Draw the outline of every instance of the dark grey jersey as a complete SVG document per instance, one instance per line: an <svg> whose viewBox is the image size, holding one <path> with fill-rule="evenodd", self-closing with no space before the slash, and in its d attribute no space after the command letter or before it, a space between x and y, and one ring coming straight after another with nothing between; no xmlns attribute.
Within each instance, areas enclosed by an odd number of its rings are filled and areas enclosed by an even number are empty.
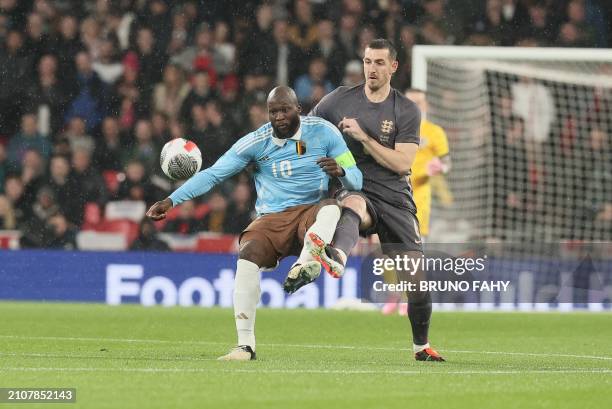
<svg viewBox="0 0 612 409"><path fill-rule="evenodd" d="M345 117L350 118L355 118L365 133L384 146L393 149L396 143L411 143L420 144L419 132L421 117L418 107L398 91L392 88L388 98L380 103L369 102L365 94L365 84L352 87L341 86L323 98L312 110L309 114L323 118L336 125ZM411 188L407 177L398 174L384 167L365 151L362 144L355 141L349 136L345 136L346 142L363 174L363 193L374 195L394 205L415 209Z"/></svg>

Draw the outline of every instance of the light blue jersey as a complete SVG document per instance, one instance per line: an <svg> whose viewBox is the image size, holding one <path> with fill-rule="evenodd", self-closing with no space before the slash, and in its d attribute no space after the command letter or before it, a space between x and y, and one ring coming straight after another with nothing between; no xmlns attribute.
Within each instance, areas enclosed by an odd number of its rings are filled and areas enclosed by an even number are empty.
<svg viewBox="0 0 612 409"><path fill-rule="evenodd" d="M355 163L354 159L338 129L326 120L320 118L302 116L300 128L291 139L279 139L274 136L272 126L268 123L238 140L214 165L196 174L169 196L174 206L206 193L216 185L242 170L250 163L254 163L256 167L254 177L257 194L256 211L258 215L278 212L293 206L315 203L327 197L329 177L317 164L316 160L322 157L333 157L345 171L345 176L339 179L348 190L360 190L362 186L362 175Z"/></svg>

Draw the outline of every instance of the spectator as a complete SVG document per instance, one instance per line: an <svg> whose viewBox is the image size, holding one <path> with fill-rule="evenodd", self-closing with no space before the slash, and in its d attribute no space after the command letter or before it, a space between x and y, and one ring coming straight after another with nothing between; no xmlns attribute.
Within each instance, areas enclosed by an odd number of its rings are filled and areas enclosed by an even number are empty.
<svg viewBox="0 0 612 409"><path fill-rule="evenodd" d="M188 21L187 16L180 7L173 13L172 20L172 31L170 37L170 42L167 49L167 53L170 55L175 55L184 49L187 43L189 34L188 31Z"/></svg>
<svg viewBox="0 0 612 409"><path fill-rule="evenodd" d="M225 115L225 118L236 126L239 134L242 134L247 123L247 112L248 108L238 103L238 94L239 86L237 76L231 75L224 78L220 96L220 102L222 105L222 110Z"/></svg>
<svg viewBox="0 0 612 409"><path fill-rule="evenodd" d="M122 129L127 131L133 127L137 117L146 116L150 109L150 94L145 94L144 88L139 76L139 67L137 58L134 53L128 53L123 60L123 74L116 85L116 92L113 110L117 110L120 124Z"/></svg>
<svg viewBox="0 0 612 409"><path fill-rule="evenodd" d="M93 130L100 122L107 109L107 105L109 101L108 89L93 69L91 58L87 52L81 51L75 56L75 62L77 69L76 86L74 92L76 96L71 103L68 108L65 119L68 124L73 117L79 117L83 118L87 126L87 131Z"/></svg>
<svg viewBox="0 0 612 409"><path fill-rule="evenodd" d="M179 206L179 213L178 217L167 222L163 230L164 232L184 234L194 234L199 232L201 228L201 223L195 216L195 203L192 201L186 201Z"/></svg>
<svg viewBox="0 0 612 409"><path fill-rule="evenodd" d="M155 112L152 116L152 126L153 138L156 143L161 146L167 142L170 138L170 134L168 126L168 117L164 113L160 112Z"/></svg>
<svg viewBox="0 0 612 409"><path fill-rule="evenodd" d="M555 38L555 34L556 32L547 6L544 1L540 0L532 3L528 8L529 22L526 31L522 36L522 38L531 38L537 41L539 44L544 46L552 44Z"/></svg>
<svg viewBox="0 0 612 409"><path fill-rule="evenodd" d="M72 15L65 15L61 17L59 28L59 32L51 41L50 52L58 57L58 69L63 75L66 81L73 81L76 77L76 68L74 64L75 59L78 52L83 50L85 47L80 40L78 30L78 21L76 17Z"/></svg>
<svg viewBox="0 0 612 409"><path fill-rule="evenodd" d="M59 206L72 224L79 226L82 220L80 218L82 211L79 207L81 205L81 201L77 199L81 193L75 179L72 176L70 172L71 170L69 161L66 157L57 155L52 157L50 161L50 176L47 185L53 193Z"/></svg>
<svg viewBox="0 0 612 409"><path fill-rule="evenodd" d="M38 192L36 196L36 200L32 207L33 213L36 219L31 222L38 224L44 224L47 219L51 216L58 212L60 208L52 189L47 186L43 186Z"/></svg>
<svg viewBox="0 0 612 409"><path fill-rule="evenodd" d="M207 101L216 96L216 94L210 85L208 71L200 70L195 72L192 78L192 87L183 104L181 110L182 111L181 118L185 120L189 118L192 109L195 104L205 104Z"/></svg>
<svg viewBox="0 0 612 409"><path fill-rule="evenodd" d="M314 85L322 85L327 93L331 92L334 88L333 84L327 79L327 66L325 62L322 58L317 57L312 59L309 65L308 73L301 76L296 80L294 88L299 101L304 104L311 105L311 97Z"/></svg>
<svg viewBox="0 0 612 409"><path fill-rule="evenodd" d="M312 54L318 56L322 57L325 61L329 69L329 79L334 84L341 84L343 73L343 68L346 65L348 58L344 49L335 41L334 25L332 21L324 18L317 23L317 39L312 48Z"/></svg>
<svg viewBox="0 0 612 409"><path fill-rule="evenodd" d="M214 67L218 74L224 76L231 73L235 70L236 56L236 46L231 42L229 37L230 33L230 29L228 23L224 21L216 21L214 28Z"/></svg>
<svg viewBox="0 0 612 409"><path fill-rule="evenodd" d="M293 84L300 70L299 66L300 62L303 57L303 53L293 44L289 41L288 28L287 22L283 20L276 20L273 24L272 41L261 45L260 55L257 61L253 61L251 73L271 72L276 84L281 85Z"/></svg>
<svg viewBox="0 0 612 409"><path fill-rule="evenodd" d="M0 195L0 230L12 230L16 229L17 225L17 221L14 209L13 209L11 201L4 195Z"/></svg>
<svg viewBox="0 0 612 409"><path fill-rule="evenodd" d="M148 174L152 174L159 165L159 154L160 150L153 140L152 127L150 121L144 119L137 121L134 131L134 137L127 149L124 162L131 160L136 160L140 162L145 166L145 170Z"/></svg>
<svg viewBox="0 0 612 409"><path fill-rule="evenodd" d="M177 118L181 110L182 103L190 92L190 86L185 80L183 70L177 65L168 65L164 70L163 82L159 83L155 87L153 99L153 106L155 110L163 112L170 118Z"/></svg>
<svg viewBox="0 0 612 409"><path fill-rule="evenodd" d="M77 248L76 239L77 232L74 227L70 226L66 218L62 213L59 212L49 217L48 222L47 222L49 229L52 233L48 243L46 243L46 247L67 250L73 250Z"/></svg>
<svg viewBox="0 0 612 409"><path fill-rule="evenodd" d="M204 147L207 137L208 120L205 107L203 104L198 103L192 106L190 122L191 127L187 137L196 143L200 147ZM202 167L205 168L211 165L210 159L208 157L208 149L202 150L203 162Z"/></svg>
<svg viewBox="0 0 612 409"><path fill-rule="evenodd" d="M22 116L20 132L12 136L9 143L7 153L9 163L13 168L17 168L22 162L27 152L33 150L37 152L45 158L49 157L51 152L51 145L48 139L38 133L37 128L37 116L31 112Z"/></svg>
<svg viewBox="0 0 612 409"><path fill-rule="evenodd" d="M38 190L46 183L45 166L45 161L38 151L34 150L27 150L24 156L21 165L21 173L20 177L24 187L24 206L29 210L31 209L37 195Z"/></svg>
<svg viewBox="0 0 612 409"><path fill-rule="evenodd" d="M0 143L0 193L4 193L4 183L8 168L6 152L6 149L4 145Z"/></svg>
<svg viewBox="0 0 612 409"><path fill-rule="evenodd" d="M117 194L117 200L124 200L143 201L149 204L153 203L157 198L155 188L148 179L144 165L139 160L130 160L125 167L125 180L120 183Z"/></svg>
<svg viewBox="0 0 612 409"><path fill-rule="evenodd" d="M399 34L398 63L398 69L392 79L392 85L397 89L405 89L409 88L411 84L412 68L412 49L417 43L417 31L415 27L410 25L405 25L401 27Z"/></svg>
<svg viewBox="0 0 612 409"><path fill-rule="evenodd" d="M45 54L40 60L38 66L38 79L28 88L27 95L28 99L27 104L30 112L37 112L39 119L39 129L42 135L48 137L59 132L63 125L64 111L69 101L69 97L64 84L60 82L57 76L57 60L55 56L50 54Z"/></svg>
<svg viewBox="0 0 612 409"><path fill-rule="evenodd" d="M208 79L210 86L214 88L216 86L217 74L214 64L215 58L215 51L213 47L213 36L208 25L203 24L196 35L194 46L189 47L179 54L171 58L171 62L187 72L198 71L206 71L208 74Z"/></svg>
<svg viewBox="0 0 612 409"><path fill-rule="evenodd" d="M95 142L93 137L87 134L87 127L85 119L76 115L69 120L67 130L62 136L67 139L70 146L71 151L74 151L78 149L83 149L93 154L95 147Z"/></svg>
<svg viewBox="0 0 612 409"><path fill-rule="evenodd" d="M176 119L171 119L169 122L169 140L185 137L185 127L184 123Z"/></svg>
<svg viewBox="0 0 612 409"><path fill-rule="evenodd" d="M105 203L107 199L107 193L104 181L101 175L91 164L91 154L88 150L82 149L76 149L72 154L71 164L72 162L73 176L76 181L80 194L73 199L78 213L71 219L78 221L79 226L83 217L84 207L85 203L90 202L101 204Z"/></svg>
<svg viewBox="0 0 612 409"><path fill-rule="evenodd" d="M121 62L117 60L118 55L117 46L111 38L106 38L101 40L99 48L99 55L96 61L92 65L93 69L98 75L103 82L107 85L112 85L122 76L124 68Z"/></svg>
<svg viewBox="0 0 612 409"><path fill-rule="evenodd" d="M154 85L161 81L163 68L165 66L167 57L160 49L158 44L156 48L156 39L152 29L145 27L138 29L137 34L135 54L137 58L137 69L143 85L141 90L143 99L149 99L152 95Z"/></svg>
<svg viewBox="0 0 612 409"><path fill-rule="evenodd" d="M352 60L346 64L345 71L345 75L341 83L346 86L355 86L360 84L364 82L364 78L362 62L356 60Z"/></svg>
<svg viewBox="0 0 612 409"><path fill-rule="evenodd" d="M150 0L147 5L148 7L146 11L141 14L141 22L143 26L149 27L153 30L158 50L166 50L168 47L172 30L170 15L170 11L166 0Z"/></svg>
<svg viewBox="0 0 612 409"><path fill-rule="evenodd" d="M17 227L21 227L25 221L31 217L31 208L27 203L24 195L25 191L23 183L18 175L9 175L4 182L4 192L5 196L9 201L14 213Z"/></svg>
<svg viewBox="0 0 612 409"><path fill-rule="evenodd" d="M232 201L228 207L227 212L231 217L226 219L224 227L225 232L231 234L239 234L249 225L252 220L253 216L252 206L251 189L249 185L245 183L240 183L235 186L231 196Z"/></svg>
<svg viewBox="0 0 612 409"><path fill-rule="evenodd" d="M80 38L88 53L94 61L98 61L101 55L102 43L100 23L92 16L86 18L81 21L80 30Z"/></svg>
<svg viewBox="0 0 612 409"><path fill-rule="evenodd" d="M269 121L268 117L267 108L264 103L255 103L249 107L249 123L250 125L247 131L248 132L254 131Z"/></svg>
<svg viewBox="0 0 612 409"><path fill-rule="evenodd" d="M256 69L267 64L270 68L269 60L262 61L261 54L265 55L269 54L269 48L274 40L272 36L272 24L274 19L272 6L265 2L257 7L255 15L255 26L246 36L246 42L240 51L239 59L239 66L238 70L240 75L243 76Z"/></svg>
<svg viewBox="0 0 612 409"><path fill-rule="evenodd" d="M209 152L208 157L213 163L229 149L238 138L236 131L232 125L225 120L222 113L220 104L216 100L212 100L206 103L205 108L208 125L206 129L205 136L206 140L202 142L202 146Z"/></svg>
<svg viewBox="0 0 612 409"><path fill-rule="evenodd" d="M315 25L312 11L312 7L309 0L297 0L294 2L293 17L293 22L289 28L288 35L292 43L301 49L304 54L308 54L310 51L317 38L317 28Z"/></svg>
<svg viewBox="0 0 612 409"><path fill-rule="evenodd" d="M224 227L227 222L227 218L228 214L227 209L227 200L220 192L213 192L207 202L210 208L209 212L207 213L202 221L202 229L209 232L224 233Z"/></svg>
<svg viewBox="0 0 612 409"><path fill-rule="evenodd" d="M371 26L363 26L359 31L358 38L357 53L357 57L361 60L363 60L366 47L377 37L376 30Z"/></svg>
<svg viewBox="0 0 612 409"><path fill-rule="evenodd" d="M32 56L35 62L39 60L48 46L48 37L44 31L44 21L42 16L37 13L31 13L27 16L26 33L26 38L24 44L24 48L29 55Z"/></svg>
<svg viewBox="0 0 612 409"><path fill-rule="evenodd" d="M14 102L24 100L24 86L27 86L31 77L31 72L33 64L33 59L23 47L23 36L19 31L11 30L7 35L4 48L0 48L0 84L0 134L13 134L18 126L18 122L14 119L21 116L20 106Z"/></svg>
<svg viewBox="0 0 612 409"><path fill-rule="evenodd" d="M567 4L567 21L560 28L558 40L558 45L566 47L594 47L596 44L596 35L594 30L586 21L586 13L583 1L573 0Z"/></svg>
<svg viewBox="0 0 612 409"><path fill-rule="evenodd" d="M171 251L167 243L157 238L157 231L153 222L149 218L145 218L140 222L139 235L135 241L130 246L130 250L139 251Z"/></svg>
<svg viewBox="0 0 612 409"><path fill-rule="evenodd" d="M120 171L122 168L122 162L121 160L124 148L122 144L118 119L114 117L106 117L102 123L102 139L95 148L93 164L100 170L109 170Z"/></svg>
<svg viewBox="0 0 612 409"><path fill-rule="evenodd" d="M358 22L355 16L351 14L343 14L340 20L340 27L338 35L339 46L340 45L344 51L344 54L350 59L357 57L356 49L357 35L357 26Z"/></svg>

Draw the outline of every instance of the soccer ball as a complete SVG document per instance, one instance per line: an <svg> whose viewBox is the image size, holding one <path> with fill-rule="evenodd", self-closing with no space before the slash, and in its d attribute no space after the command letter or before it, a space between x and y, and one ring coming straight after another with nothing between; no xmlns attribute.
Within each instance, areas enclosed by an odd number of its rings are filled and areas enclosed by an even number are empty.
<svg viewBox="0 0 612 409"><path fill-rule="evenodd" d="M181 138L176 138L166 143L161 151L160 160L162 171L170 178L176 180L181 180L188 179L200 170L202 163L202 157L201 152L194 142Z"/></svg>

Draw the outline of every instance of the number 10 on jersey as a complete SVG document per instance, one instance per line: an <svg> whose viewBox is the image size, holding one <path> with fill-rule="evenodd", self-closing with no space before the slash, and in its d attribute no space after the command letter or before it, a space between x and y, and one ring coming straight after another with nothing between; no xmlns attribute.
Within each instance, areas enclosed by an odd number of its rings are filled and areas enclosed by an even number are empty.
<svg viewBox="0 0 612 409"><path fill-rule="evenodd" d="M291 176L292 174L291 162L288 160L284 160L279 162L279 165L277 169L277 162L272 163L272 172L274 177L279 177L279 173L278 170L280 170L280 177L286 178Z"/></svg>

